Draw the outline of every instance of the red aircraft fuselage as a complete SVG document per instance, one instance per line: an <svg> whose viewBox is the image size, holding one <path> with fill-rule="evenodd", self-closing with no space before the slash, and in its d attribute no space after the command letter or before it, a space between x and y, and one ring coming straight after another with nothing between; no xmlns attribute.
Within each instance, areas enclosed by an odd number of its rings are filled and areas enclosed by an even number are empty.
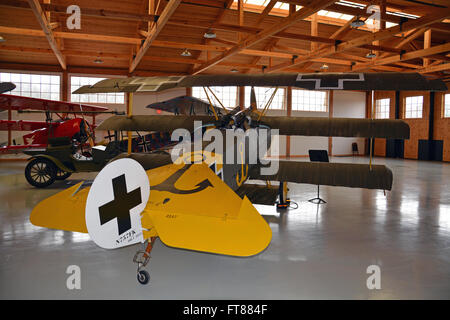
<svg viewBox="0 0 450 320"><path fill-rule="evenodd" d="M46 145L49 138L61 137L65 137L74 138L75 136L80 134L80 130L86 132L88 125L83 123L87 123L81 118L76 118L74 119L66 120L59 122L54 122L49 124L47 128L43 128L35 130L30 133L23 136L23 145L37 144Z"/></svg>

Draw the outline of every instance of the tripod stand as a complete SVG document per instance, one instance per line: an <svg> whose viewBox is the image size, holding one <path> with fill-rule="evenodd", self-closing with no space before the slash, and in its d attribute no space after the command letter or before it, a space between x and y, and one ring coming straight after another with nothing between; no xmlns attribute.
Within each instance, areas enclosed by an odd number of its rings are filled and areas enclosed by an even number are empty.
<svg viewBox="0 0 450 320"><path fill-rule="evenodd" d="M327 202L319 197L320 188L319 190L320 186L321 185L317 185L317 197L313 198L309 200L308 201L315 204L320 204L325 203Z"/></svg>

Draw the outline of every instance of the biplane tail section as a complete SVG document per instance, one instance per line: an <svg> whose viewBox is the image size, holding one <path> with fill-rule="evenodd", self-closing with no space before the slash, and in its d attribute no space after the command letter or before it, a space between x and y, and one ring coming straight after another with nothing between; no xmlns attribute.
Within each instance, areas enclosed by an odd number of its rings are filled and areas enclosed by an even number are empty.
<svg viewBox="0 0 450 320"><path fill-rule="evenodd" d="M167 165L164 170L156 169L147 171L152 188L150 200L143 214L142 224L145 230L154 228L161 241L167 245L173 247L198 251L235 256L252 256L262 251L269 245L272 233L267 223L247 198L242 199L204 163L188 165ZM179 176L175 183L171 182L173 176Z"/></svg>
<svg viewBox="0 0 450 320"><path fill-rule="evenodd" d="M169 246L197 251L236 256L251 256L263 251L270 243L272 233L270 227L247 198L242 199L216 175L206 163L182 164L169 164L145 171L137 161L129 158L123 158L110 163L102 169L90 187L82 189L82 182L44 200L33 209L30 219L34 225L55 229L88 233L94 242L102 248L111 249L142 242L158 235L162 242Z"/></svg>
<svg viewBox="0 0 450 320"><path fill-rule="evenodd" d="M30 217L30 221L33 225L53 229L86 233L88 233L85 220L85 209L87 196L89 189L87 188L80 190L84 182L81 182L75 185L39 202L32 211Z"/></svg>
<svg viewBox="0 0 450 320"><path fill-rule="evenodd" d="M199 215L193 216L174 213L170 214L166 212L160 211L152 212L151 217L158 234L162 242L171 247L218 254L243 257L255 255L264 250L269 244L271 240L271 229L249 200L245 197L241 201L241 205L238 212L238 217L234 218L229 218L225 215L222 217L214 217Z"/></svg>

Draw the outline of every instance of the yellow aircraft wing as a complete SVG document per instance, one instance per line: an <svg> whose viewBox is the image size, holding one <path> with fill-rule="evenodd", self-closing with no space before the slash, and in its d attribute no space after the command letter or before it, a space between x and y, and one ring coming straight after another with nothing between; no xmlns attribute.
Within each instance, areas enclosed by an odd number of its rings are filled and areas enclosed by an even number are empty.
<svg viewBox="0 0 450 320"><path fill-rule="evenodd" d="M150 184L150 195L145 208L141 215L141 223L143 231L143 240L155 236L159 236L162 242L169 246L186 249L235 256L251 256L264 250L271 241L271 229L247 198L242 199L225 184L204 162L197 164L171 164L146 171ZM43 200L33 210L29 219L34 225L70 231L87 232L85 217L85 208L90 188L80 189L81 183ZM111 237L118 237L112 233Z"/></svg>

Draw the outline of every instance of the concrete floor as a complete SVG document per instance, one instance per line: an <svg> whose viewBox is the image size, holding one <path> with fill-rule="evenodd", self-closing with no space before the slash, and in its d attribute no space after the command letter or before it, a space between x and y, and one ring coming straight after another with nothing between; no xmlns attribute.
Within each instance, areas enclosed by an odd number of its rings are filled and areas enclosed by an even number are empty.
<svg viewBox="0 0 450 320"><path fill-rule="evenodd" d="M273 232L272 242L264 252L252 258L237 258L172 249L157 240L149 266L151 277L150 286L138 285L132 258L138 246L108 251L98 247L83 234L51 230L33 226L28 219L32 208L41 200L67 186L66 182L61 182L48 189L37 189L27 184L23 174L25 162L0 164L0 299L182 299L450 299L450 164L433 162L375 159L375 163L388 165L394 172L394 189L385 197L381 191L332 187L321 187L321 195L328 203L319 206L307 202L316 192L316 186L289 184L291 198L299 203L299 208L280 215L273 207L256 206L269 222ZM81 269L81 290L68 290L66 285L68 265L78 265ZM366 285L368 265L378 265L381 270L381 290L369 290ZM81 179L92 179L96 174L76 174L67 181L73 183ZM363 158L332 158L333 162L369 162Z"/></svg>

